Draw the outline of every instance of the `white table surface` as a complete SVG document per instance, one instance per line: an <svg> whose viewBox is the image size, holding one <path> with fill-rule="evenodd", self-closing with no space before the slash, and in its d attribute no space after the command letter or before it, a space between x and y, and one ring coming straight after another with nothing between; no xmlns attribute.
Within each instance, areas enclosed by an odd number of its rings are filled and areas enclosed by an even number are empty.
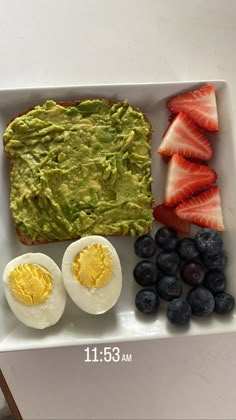
<svg viewBox="0 0 236 420"><path fill-rule="evenodd" d="M231 84L234 115L236 115L236 83L235 79L236 61L235 47L236 43L236 0L230 0L37 0L0 0L0 88L52 85L86 84L118 82L179 81L199 79L225 79ZM235 389L236 385L236 334L200 337L167 339L145 342L124 343L120 345L121 352L133 354L133 363L88 364L84 362L84 347L0 354L0 364L24 419L229 419L236 419Z"/></svg>

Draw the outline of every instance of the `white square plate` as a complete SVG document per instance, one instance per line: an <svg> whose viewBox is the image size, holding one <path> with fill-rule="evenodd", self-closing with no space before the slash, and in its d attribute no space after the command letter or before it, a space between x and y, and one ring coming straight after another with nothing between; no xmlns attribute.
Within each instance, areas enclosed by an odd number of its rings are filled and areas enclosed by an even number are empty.
<svg viewBox="0 0 236 420"><path fill-rule="evenodd" d="M134 302L136 292L139 288L134 282L132 272L138 259L134 254L133 248L134 238L119 238L110 238L120 257L123 273L123 287L121 296L115 307L103 315L96 316L87 314L79 310L68 296L65 312L57 325L42 331L25 327L12 314L5 299L1 284L0 291L0 351L6 351L109 342L113 342L171 337L181 334L189 335L218 333L236 331L236 311L229 316L220 318L214 315L204 320L193 319L189 328L179 330L172 328L168 323L163 302L157 316L145 316L136 312ZM43 103L46 99L65 100L73 100L96 97L105 97L120 100L128 99L129 103L140 108L148 117L153 127L152 148L152 155L153 193L156 201L161 204L165 177L165 166L160 157L156 152L164 131L168 123L168 112L165 106L168 97L184 91L196 89L204 85L207 81L176 83L79 86L8 90L0 90L0 138L5 129L7 122L19 113L32 106ZM236 196L234 192L234 181L236 177L236 170L235 147L232 130L232 119L228 84L222 81L211 81L215 86L216 90L220 129L219 133L210 135L215 152L215 156L210 165L217 171L218 177L217 182L221 189L221 197L226 231L224 235L225 247L229 256L229 261L227 269L228 291L236 297L236 259L234 253L236 242ZM69 242L29 247L22 245L17 238L9 209L9 170L1 142L0 147L0 190L1 194L0 207L0 236L1 246L0 273L1 279L4 268L8 261L19 255L28 252L40 252L45 253L52 257L60 267L64 252ZM153 232L157 229L155 224Z"/></svg>

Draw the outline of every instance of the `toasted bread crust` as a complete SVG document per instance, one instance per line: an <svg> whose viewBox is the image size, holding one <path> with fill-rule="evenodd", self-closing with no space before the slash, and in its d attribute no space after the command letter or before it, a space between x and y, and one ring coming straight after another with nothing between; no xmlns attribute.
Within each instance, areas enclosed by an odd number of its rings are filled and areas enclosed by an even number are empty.
<svg viewBox="0 0 236 420"><path fill-rule="evenodd" d="M27 246L36 245L46 244L50 243L63 242L80 239L81 236L73 237L66 240L46 240L45 238L34 240L30 237L26 235L22 232L16 226L16 233L21 243ZM121 102L115 100L104 98L90 98L81 100L73 101L57 101L56 103L61 106L66 108L67 107L77 106L81 103L88 100L92 99L96 100L97 99L106 101L111 104L115 104ZM147 122L150 128L148 138L147 136L147 141L150 142L153 130L150 122L145 114L137 107L135 107L127 103L127 107L130 106L136 111L142 113L146 122ZM26 110L20 113L8 122L7 126L18 117L22 116L33 110L36 107L31 107ZM120 236L131 236L128 234L122 234L121 232L117 232L110 235L115 237ZM12 165L12 159L3 147L10 164L10 172Z"/></svg>
<svg viewBox="0 0 236 420"><path fill-rule="evenodd" d="M38 239L35 241L31 240L33 239L25 235L17 228L16 227L16 232L22 244L27 245L25 246L42 245L52 243L64 242L75 241L81 238L81 236L73 237L67 239L61 240L51 240L41 239L43 240ZM119 237L124 236L131 236L128 234L123 234L119 232L117 232L112 234L106 235L100 235L103 236ZM148 229L147 231L143 232L143 234L147 234L148 233Z"/></svg>

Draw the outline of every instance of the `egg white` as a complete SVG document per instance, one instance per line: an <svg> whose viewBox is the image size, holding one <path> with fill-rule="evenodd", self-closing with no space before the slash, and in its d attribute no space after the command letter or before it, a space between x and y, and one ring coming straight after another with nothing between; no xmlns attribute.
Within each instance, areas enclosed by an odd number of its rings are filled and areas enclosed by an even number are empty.
<svg viewBox="0 0 236 420"><path fill-rule="evenodd" d="M5 268L3 275L3 282L6 299L13 313L21 322L27 326L38 329L43 329L52 325L56 324L61 317L64 311L66 300L66 293L62 279L62 275L60 270L56 263L51 258L44 254L40 253L28 253L15 258L9 262ZM41 304L33 305L31 306L22 304L16 300L11 291L8 278L8 274L18 266L22 264L36 264L45 268L51 275L53 282L53 288L51 293L47 299Z"/></svg>
<svg viewBox="0 0 236 420"><path fill-rule="evenodd" d="M122 287L122 272L119 257L113 245L105 238L97 235L92 235L80 239L69 245L64 254L62 264L62 276L65 287L69 295L76 305L86 312L92 314L96 314L96 315L104 313L114 306L120 295ZM72 269L75 256L86 247L95 244L99 244L106 247L111 256L113 265L111 277L107 284L99 288L88 288L82 285L74 278Z"/></svg>

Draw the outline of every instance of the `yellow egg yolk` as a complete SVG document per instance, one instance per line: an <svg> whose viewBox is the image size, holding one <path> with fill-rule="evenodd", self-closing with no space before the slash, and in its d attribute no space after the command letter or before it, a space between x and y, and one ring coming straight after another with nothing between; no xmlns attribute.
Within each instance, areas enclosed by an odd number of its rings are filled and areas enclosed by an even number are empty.
<svg viewBox="0 0 236 420"><path fill-rule="evenodd" d="M9 284L12 293L15 298L19 303L30 306L35 305L42 304L48 298L52 291L53 286L53 282L52 278L50 274L46 269L39 265L35 264L21 264L14 269L8 274Z"/></svg>
<svg viewBox="0 0 236 420"><path fill-rule="evenodd" d="M112 257L108 251L107 247L99 244L94 244L84 248L84 249L75 256L72 269L75 279L82 285L88 288L99 288L104 286L107 284L111 277L113 265L112 262Z"/></svg>

